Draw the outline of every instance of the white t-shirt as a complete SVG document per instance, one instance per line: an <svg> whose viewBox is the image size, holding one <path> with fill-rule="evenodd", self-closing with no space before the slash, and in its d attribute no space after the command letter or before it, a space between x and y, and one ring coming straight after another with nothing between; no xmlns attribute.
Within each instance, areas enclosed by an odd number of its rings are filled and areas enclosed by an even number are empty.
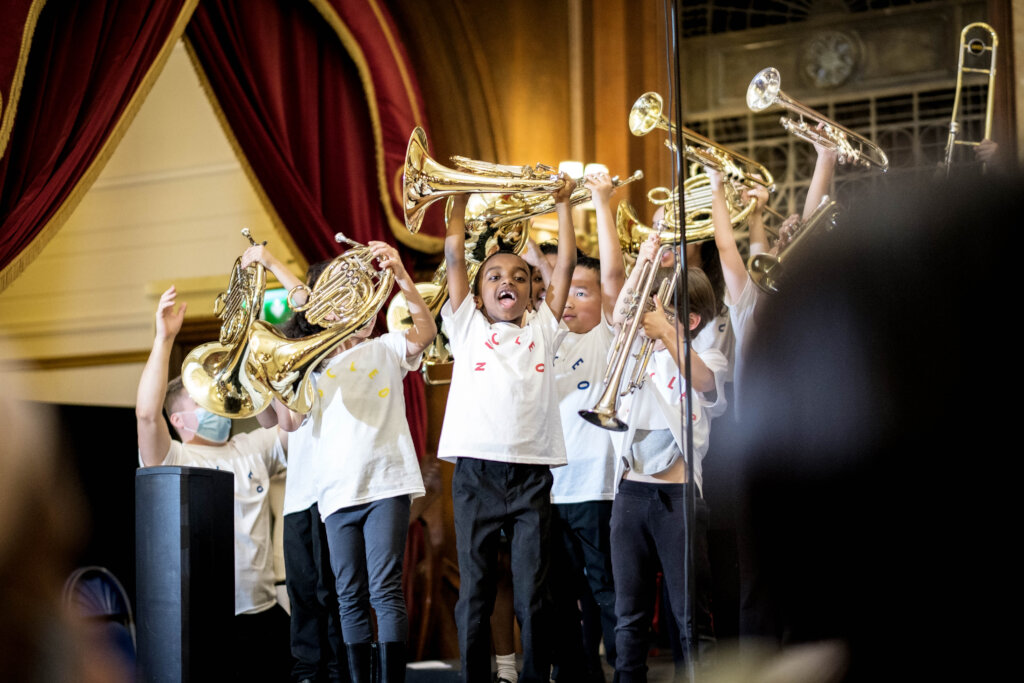
<svg viewBox="0 0 1024 683"><path fill-rule="evenodd" d="M270 608L276 603L275 580L271 534L271 513L268 495L270 479L286 468L285 454L278 438L278 430L274 429L258 429L250 433L235 435L223 446L206 446L187 444L172 440L170 448L161 466L194 466L231 471L234 475L234 553L235 575L235 614L257 613Z"/></svg>
<svg viewBox="0 0 1024 683"><path fill-rule="evenodd" d="M727 360L728 366L722 379L726 382L732 382L734 378L735 351L736 341L731 310L727 305L725 312L718 315L706 325L692 342L693 349L699 354L709 349L715 349L722 353Z"/></svg>
<svg viewBox="0 0 1024 683"><path fill-rule="evenodd" d="M568 332L559 346L554 363L561 421L568 462L566 467L553 470L552 503L575 503L600 500L612 500L615 492L615 456L611 431L594 425L581 417L578 411L593 409L604 391L603 378L608 361L608 354L615 337L615 330L605 322L602 315L602 322L584 334Z"/></svg>
<svg viewBox="0 0 1024 683"><path fill-rule="evenodd" d="M312 434L312 420L306 419L299 429L289 434L288 461L288 468L282 514L286 515L307 510L317 501L313 456L314 441Z"/></svg>
<svg viewBox="0 0 1024 683"><path fill-rule="evenodd" d="M744 363L745 347L754 332L755 326L753 320L753 315L762 294L760 290L748 276L738 301L729 306L730 316L736 340L735 348L734 399L738 406L739 385Z"/></svg>
<svg viewBox="0 0 1024 683"><path fill-rule="evenodd" d="M628 429L615 440L618 468L616 482L620 477L628 464L630 451L637 429L650 430L670 429L678 451L685 454L681 408L685 394L685 385L681 373L667 348L653 353L647 368L648 378L641 388L623 399L618 412L620 418L627 423ZM728 365L725 358L716 348L697 354L715 375L717 396L710 398L701 393L693 392L695 408L692 412L693 449L696 456L694 463L694 481L702 488L702 460L708 449L711 419L725 410L724 382L721 378Z"/></svg>
<svg viewBox="0 0 1024 683"><path fill-rule="evenodd" d="M406 332L390 333L363 342L332 358L316 384L317 395L311 414L313 424L314 462L319 509L322 519L343 508L401 495L422 496L425 492L407 418L402 380L408 370L415 370L421 357L407 358Z"/></svg>
<svg viewBox="0 0 1024 683"><path fill-rule="evenodd" d="M441 310L455 360L451 385L438 450L438 458L450 461L465 457L512 463L558 466L567 464L552 366L557 345L567 328L554 317L546 303L542 303L536 313L529 313L522 328L508 322L491 324L475 306L474 298L467 296L455 313L449 301Z"/></svg>

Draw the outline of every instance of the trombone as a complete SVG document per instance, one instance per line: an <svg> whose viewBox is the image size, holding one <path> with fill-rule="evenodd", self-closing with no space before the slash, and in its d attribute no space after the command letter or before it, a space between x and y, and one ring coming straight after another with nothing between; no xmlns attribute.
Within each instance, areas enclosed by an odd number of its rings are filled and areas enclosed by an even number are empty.
<svg viewBox="0 0 1024 683"><path fill-rule="evenodd" d="M753 111L760 112L776 103L798 115L797 121L783 115L779 122L787 132L806 141L836 152L840 164L849 163L856 166L879 168L883 172L888 171L889 161L883 150L868 139L821 115L817 112L789 96L781 90L781 76L775 67L767 67L756 74L750 83L746 95L747 106ZM819 132L805 117L824 125Z"/></svg>
<svg viewBox="0 0 1024 683"><path fill-rule="evenodd" d="M996 52L998 44L997 34L991 26L983 22L977 22L966 25L961 31L956 85L953 108L944 159L946 171L948 177L952 164L955 145L976 146L981 142L957 139L960 132L960 124L958 118L964 74L982 74L988 76L983 139L990 139L993 110L994 87L996 74ZM969 54L976 62L987 54L988 58L988 67L974 66L965 66L965 60ZM990 40L988 44L979 36L987 33ZM967 39L970 33L976 34L974 38Z"/></svg>

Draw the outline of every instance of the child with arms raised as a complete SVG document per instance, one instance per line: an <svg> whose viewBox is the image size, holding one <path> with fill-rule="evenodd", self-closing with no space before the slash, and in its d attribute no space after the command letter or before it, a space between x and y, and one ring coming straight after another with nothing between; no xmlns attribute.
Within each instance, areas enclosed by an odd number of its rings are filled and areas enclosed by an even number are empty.
<svg viewBox="0 0 1024 683"><path fill-rule="evenodd" d="M521 627L524 658L520 681L537 683L549 681L550 645L544 622L548 612L547 583L551 514L550 494L552 478L549 467L566 464L552 365L575 260L575 242L569 202L573 185L563 174L564 185L555 195L560 247L546 300L532 313L530 267L515 253L498 252L487 256L477 272L475 293L471 293L465 258L465 194L455 198L445 244L450 300L441 311L456 361L439 447L439 458L456 462L452 487L461 591L456 607L463 680L473 683L491 680L489 619L494 602L497 549L502 529L510 540L515 611Z"/></svg>
<svg viewBox="0 0 1024 683"><path fill-rule="evenodd" d="M701 270L691 267L686 275L690 314L684 325L668 319L665 307L655 298L657 309L643 316L644 335L658 343L648 365L646 383L624 401L618 414L628 426L617 446L621 476L612 511L611 540L616 606L616 669L620 682L646 681L647 640L655 605L656 574L661 568L676 621L685 635L689 619L684 610L686 585L684 570L685 487L696 483L697 514L694 523L694 562L697 596L693 634L702 641L713 641L710 610L710 568L707 552L707 509L701 496L701 462L707 450L712 407L721 400L723 376L728 363L723 355L713 348L698 354L690 348L694 482L688 481L686 439L683 427L685 384L681 374L683 337L693 338L713 316L717 308L711 284ZM653 261L659 243L655 234L642 246L637 265L622 291L637 290L642 263ZM612 318L622 325L622 295ZM695 653L694 643L682 642L683 652Z"/></svg>
<svg viewBox="0 0 1024 683"><path fill-rule="evenodd" d="M615 332L609 320L626 276L622 253L610 205L613 183L607 172L585 177L596 211L599 259L579 256L562 318L569 330L559 347L554 366L568 466L553 470L553 591L558 627L556 661L558 680L603 680L598 648L603 635L607 661L615 666L615 616L609 533L612 502L615 490L615 458L611 432L581 418L578 412L594 408L603 391L603 378ZM589 613L584 615L586 633L598 635L586 638L581 630L578 602L596 604L600 623L590 624ZM545 267L555 257L545 254Z"/></svg>
<svg viewBox="0 0 1024 683"><path fill-rule="evenodd" d="M306 420L311 420L318 508L326 526L330 560L336 579L342 633L352 683L370 682L373 656L379 658L379 681L405 681L405 642L409 631L402 584L402 570L411 499L424 495L424 488L406 416L402 382L405 373L418 367L420 354L436 335L435 322L393 247L373 240L368 245L382 268L392 269L397 285L405 294L412 319L411 329L370 339L374 318L347 340L324 363L316 383L317 397L309 416L293 413L281 423L286 430L295 430ZM294 287L299 281L263 247L257 246L246 252L245 260L259 260L287 287ZM378 654L371 651L374 638L370 615L371 605L377 617Z"/></svg>

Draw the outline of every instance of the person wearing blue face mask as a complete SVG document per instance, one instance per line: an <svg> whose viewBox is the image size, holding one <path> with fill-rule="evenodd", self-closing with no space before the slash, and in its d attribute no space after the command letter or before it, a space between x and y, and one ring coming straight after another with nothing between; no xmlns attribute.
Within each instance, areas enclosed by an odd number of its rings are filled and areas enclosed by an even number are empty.
<svg viewBox="0 0 1024 683"><path fill-rule="evenodd" d="M184 320L185 304L176 305L176 289L172 286L161 297L156 314L156 332L153 347L140 379L136 409L140 463L144 466L194 466L220 469L234 473L235 585L235 609L234 630L226 656L231 657L240 680L288 680L292 663L289 646L289 616L276 601L269 492L271 478L286 469L287 433L276 428L276 412L269 410L260 415L261 429L231 436L231 420L201 409L184 389L180 377L168 382L168 365L174 342ZM180 440L173 440L161 411L166 413Z"/></svg>

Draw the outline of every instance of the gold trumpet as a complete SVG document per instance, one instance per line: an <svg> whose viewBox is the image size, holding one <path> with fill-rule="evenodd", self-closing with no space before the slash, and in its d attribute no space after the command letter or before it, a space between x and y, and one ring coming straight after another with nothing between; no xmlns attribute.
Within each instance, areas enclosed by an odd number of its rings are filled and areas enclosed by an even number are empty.
<svg viewBox="0 0 1024 683"><path fill-rule="evenodd" d="M993 111L994 88L996 73L996 52L998 44L998 36L991 26L983 22L975 22L964 27L961 32L956 84L954 102L944 160L947 176L952 165L954 150L957 145L976 146L981 142L957 139L961 129L958 117L964 74L980 74L988 76L984 130L982 139L990 139ZM978 66L965 66L965 60L969 54L976 62L988 52L988 67ZM986 44L984 40L976 35L988 33L990 42ZM969 33L975 33L975 37L968 39Z"/></svg>
<svg viewBox="0 0 1024 683"><path fill-rule="evenodd" d="M834 228L838 213L837 204L826 195L812 214L793 228L793 235L785 245L780 246L777 254L762 253L752 256L748 262L747 270L755 285L767 294L778 293L779 283L784 275L783 260L791 254L796 253L802 248L797 246L811 234L830 231Z"/></svg>
<svg viewBox="0 0 1024 683"><path fill-rule="evenodd" d="M298 291L307 289L302 283L289 292L288 299L294 310L305 311L309 322L326 328L319 333L296 339L288 339L272 325L262 320L253 321L246 358L247 373L269 388L273 395L290 409L299 413L309 413L316 395L311 376L318 365L353 334L372 322L392 290L395 276L390 269L378 270L373 266L374 255L369 247L349 239L339 232L334 236L337 242L353 246L333 259L317 279L306 303L296 306L292 303Z"/></svg>
<svg viewBox="0 0 1024 683"><path fill-rule="evenodd" d="M719 171L728 179L749 187L760 186L767 188L770 192L775 190L774 178L767 168L752 159L712 141L686 127L682 127L684 146L684 156L690 161ZM643 136L657 128L667 131L672 138L664 143L673 151L677 151L674 140L678 127L663 114L663 99L657 92L647 92L635 101L631 109L628 120L630 132L636 136Z"/></svg>
<svg viewBox="0 0 1024 683"><path fill-rule="evenodd" d="M268 406L272 397L268 388L249 376L244 362L250 328L257 320L262 309L266 280L265 268L257 262L242 269L240 256L234 263L227 290L218 295L214 304L214 313L222 322L218 341L202 344L191 351L184 359L181 370L182 382L189 394L199 406L213 413L230 418L243 418L256 415ZM247 227L241 231L252 246L256 244Z"/></svg>
<svg viewBox="0 0 1024 683"><path fill-rule="evenodd" d="M798 115L798 121L785 116L780 117L780 123L787 132L806 141L836 152L840 164L849 163L856 166L879 168L883 172L888 171L889 161L883 150L866 138L821 115L817 112L789 96L781 90L781 77L777 69L769 67L758 72L749 84L746 96L747 105L752 111L759 112L777 103ZM818 122L824 125L820 131L815 128ZM816 123L808 123L805 117L811 120Z"/></svg>
<svg viewBox="0 0 1024 683"><path fill-rule="evenodd" d="M625 431L629 426L617 416L618 397L626 395L641 387L646 377L646 368L653 350L653 340L644 339L636 355L637 360L632 377L624 390L619 393L628 360L632 355L632 348L639 332L644 314L653 308L650 299L654 284L659 274L659 267L663 254L674 248L675 244L669 242L661 245L652 261L645 261L640 265L641 269L638 282L639 294L633 292L627 302L626 318L628 322L621 327L613 346L603 380L605 388L595 407L589 410L580 410L579 415L593 425L614 431ZM681 263L670 277L662 279L658 294L663 306L669 302L681 268Z"/></svg>

